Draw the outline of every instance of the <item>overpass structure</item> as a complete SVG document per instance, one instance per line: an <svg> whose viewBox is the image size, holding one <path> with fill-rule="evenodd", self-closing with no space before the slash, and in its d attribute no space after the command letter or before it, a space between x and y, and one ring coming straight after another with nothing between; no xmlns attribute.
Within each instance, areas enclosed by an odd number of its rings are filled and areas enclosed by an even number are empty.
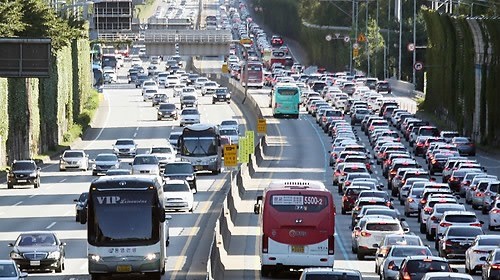
<svg viewBox="0 0 500 280"><path fill-rule="evenodd" d="M145 45L147 55L176 55L176 49L181 56L222 56L227 54L229 45L233 40L231 30L190 30L148 29L144 29L137 33L130 32L128 33L119 33L99 34L98 39L103 42L131 41Z"/></svg>

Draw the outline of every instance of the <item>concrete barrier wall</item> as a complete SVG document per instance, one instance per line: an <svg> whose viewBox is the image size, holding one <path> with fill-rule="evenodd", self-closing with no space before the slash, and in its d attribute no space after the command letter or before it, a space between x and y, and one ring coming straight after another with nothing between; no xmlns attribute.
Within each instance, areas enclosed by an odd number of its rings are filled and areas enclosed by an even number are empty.
<svg viewBox="0 0 500 280"><path fill-rule="evenodd" d="M394 79L396 78L389 78L388 81L394 93L395 92L396 92L400 95L414 99L418 98L422 98L424 97L424 93L420 91L416 91L415 88L414 84L405 81Z"/></svg>

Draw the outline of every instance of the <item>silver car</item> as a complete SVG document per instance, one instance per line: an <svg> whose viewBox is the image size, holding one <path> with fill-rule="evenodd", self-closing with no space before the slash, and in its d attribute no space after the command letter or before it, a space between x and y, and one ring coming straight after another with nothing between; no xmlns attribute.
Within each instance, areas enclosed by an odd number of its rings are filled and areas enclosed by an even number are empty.
<svg viewBox="0 0 500 280"><path fill-rule="evenodd" d="M113 152L118 156L127 156L134 157L137 153L137 145L133 139L117 139L114 145L113 146Z"/></svg>
<svg viewBox="0 0 500 280"><path fill-rule="evenodd" d="M0 260L0 279L7 280L15 280L24 279L28 277L28 273L24 272L21 272L17 265L16 264L13 260Z"/></svg>
<svg viewBox="0 0 500 280"><path fill-rule="evenodd" d="M398 279L399 269L404 259L408 256L432 256L432 253L428 247L424 246L395 245L390 247L389 251L386 256L380 267L380 273L381 279L388 280L394 280Z"/></svg>
<svg viewBox="0 0 500 280"><path fill-rule="evenodd" d="M159 162L158 158L154 155L146 154L142 154L136 156L133 161L133 162L129 164L132 166L131 171L132 174L157 175L161 174L160 173L159 166Z"/></svg>
<svg viewBox="0 0 500 280"><path fill-rule="evenodd" d="M172 162L176 160L176 152L174 148L169 144L165 145L157 146L151 147L147 154L155 155L159 161L160 169L164 169L165 165L170 162Z"/></svg>
<svg viewBox="0 0 500 280"><path fill-rule="evenodd" d="M78 169L84 171L88 170L90 166L89 165L89 156L82 150L67 150L63 152L64 153L60 156L59 165L59 170L61 171L65 171L68 169Z"/></svg>
<svg viewBox="0 0 500 280"><path fill-rule="evenodd" d="M99 154L95 159L93 162L92 167L92 172L93 176L95 176L99 174L106 174L106 172L110 169L116 169L120 167L120 161L116 155L111 153L107 153L105 154Z"/></svg>
<svg viewBox="0 0 500 280"><path fill-rule="evenodd" d="M191 124L196 124L200 123L200 114L198 110L199 109L193 108L185 108L187 109L183 109L180 115L180 127Z"/></svg>

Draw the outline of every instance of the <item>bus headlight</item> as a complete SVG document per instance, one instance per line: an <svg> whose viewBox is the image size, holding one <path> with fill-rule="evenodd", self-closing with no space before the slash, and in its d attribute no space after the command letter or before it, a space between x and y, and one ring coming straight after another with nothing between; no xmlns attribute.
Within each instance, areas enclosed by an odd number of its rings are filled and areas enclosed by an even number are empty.
<svg viewBox="0 0 500 280"><path fill-rule="evenodd" d="M151 261L159 258L159 253L151 253L145 256L145 260Z"/></svg>
<svg viewBox="0 0 500 280"><path fill-rule="evenodd" d="M102 258L98 255L90 254L92 255L88 255L90 256L90 260L92 260L94 262L99 262L101 259Z"/></svg>

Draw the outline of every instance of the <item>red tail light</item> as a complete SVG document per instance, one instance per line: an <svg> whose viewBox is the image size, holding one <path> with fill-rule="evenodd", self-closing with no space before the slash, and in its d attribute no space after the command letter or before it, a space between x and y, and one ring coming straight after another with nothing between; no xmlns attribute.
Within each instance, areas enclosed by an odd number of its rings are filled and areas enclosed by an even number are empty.
<svg viewBox="0 0 500 280"><path fill-rule="evenodd" d="M403 275L403 280L411 280L411 277L409 273L405 271Z"/></svg>
<svg viewBox="0 0 500 280"><path fill-rule="evenodd" d="M419 142L418 144L417 142L417 146L420 147L424 146L424 144Z"/></svg>
<svg viewBox="0 0 500 280"><path fill-rule="evenodd" d="M391 270L393 270L396 266L394 261L391 261L388 265L388 269Z"/></svg>
<svg viewBox="0 0 500 280"><path fill-rule="evenodd" d="M425 207L424 210L424 212L428 214L432 213L433 209L434 208L429 207Z"/></svg>
<svg viewBox="0 0 500 280"><path fill-rule="evenodd" d="M438 221L438 218L436 216L432 216L429 218L433 221Z"/></svg>
<svg viewBox="0 0 500 280"><path fill-rule="evenodd" d="M349 199L345 196L343 196L342 198L342 202L343 200L344 202L348 200Z"/></svg>
<svg viewBox="0 0 500 280"><path fill-rule="evenodd" d="M482 226L481 223L474 223L470 224L470 226L481 227Z"/></svg>
<svg viewBox="0 0 500 280"><path fill-rule="evenodd" d="M500 269L500 264L494 264L490 266L491 269L495 269L496 270Z"/></svg>
<svg viewBox="0 0 500 280"><path fill-rule="evenodd" d="M267 253L268 251L268 237L264 234L262 237L262 251L263 253Z"/></svg>
<svg viewBox="0 0 500 280"><path fill-rule="evenodd" d="M444 242L446 243L445 244L450 246L453 245L453 242L448 240Z"/></svg>
<svg viewBox="0 0 500 280"><path fill-rule="evenodd" d="M435 159L432 159L431 163L434 164L437 162Z"/></svg>
<svg viewBox="0 0 500 280"><path fill-rule="evenodd" d="M447 227L453 225L450 223L446 222L442 222L438 225L442 227Z"/></svg>
<svg viewBox="0 0 500 280"><path fill-rule="evenodd" d="M450 181L457 181L457 178L456 178L452 176L452 177L449 178Z"/></svg>
<svg viewBox="0 0 500 280"><path fill-rule="evenodd" d="M425 199L421 199L420 202L422 204L426 204L426 200Z"/></svg>
<svg viewBox="0 0 500 280"><path fill-rule="evenodd" d="M361 234L361 236L366 237L370 237L372 234L368 232L364 231L362 231Z"/></svg>
<svg viewBox="0 0 500 280"><path fill-rule="evenodd" d="M497 214L500 213L500 209L495 209L491 210L491 213Z"/></svg>
<svg viewBox="0 0 500 280"><path fill-rule="evenodd" d="M483 197L484 195L484 193L480 192L476 192L475 196L478 197Z"/></svg>
<svg viewBox="0 0 500 280"><path fill-rule="evenodd" d="M350 185L352 183L350 181L346 181L344 184L346 187Z"/></svg>
<svg viewBox="0 0 500 280"><path fill-rule="evenodd" d="M328 254L330 255L334 255L334 251L335 243L334 236L329 236L328 241Z"/></svg>

